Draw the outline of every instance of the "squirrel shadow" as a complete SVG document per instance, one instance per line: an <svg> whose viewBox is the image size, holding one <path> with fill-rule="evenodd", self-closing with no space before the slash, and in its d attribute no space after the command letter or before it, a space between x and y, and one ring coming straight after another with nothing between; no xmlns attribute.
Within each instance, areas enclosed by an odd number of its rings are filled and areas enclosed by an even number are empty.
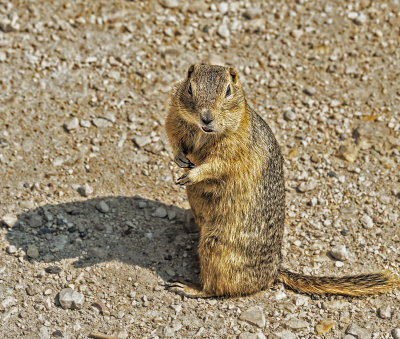
<svg viewBox="0 0 400 339"><path fill-rule="evenodd" d="M184 209L139 197L104 197L54 205L49 204L18 215L18 221L8 232L6 237L10 244L34 258L25 257L30 261L45 262L50 264L65 259L75 259L72 266L79 268L90 266L103 262L117 260L130 265L136 265L153 270L165 281L169 281L184 278L189 278L193 281L198 281L199 267L196 251L198 236L194 231L193 225L188 230L185 221L187 214ZM31 247L36 247L39 253L35 252ZM30 246L32 252L27 252Z"/></svg>

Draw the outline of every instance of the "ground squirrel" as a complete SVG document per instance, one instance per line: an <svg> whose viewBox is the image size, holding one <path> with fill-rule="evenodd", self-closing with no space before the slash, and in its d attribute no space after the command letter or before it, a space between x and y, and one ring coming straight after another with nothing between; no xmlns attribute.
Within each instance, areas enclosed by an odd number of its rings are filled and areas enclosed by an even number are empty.
<svg viewBox="0 0 400 339"><path fill-rule="evenodd" d="M329 293L355 296L383 292L398 284L398 280L389 273L378 273L339 277L316 277L293 273L281 267L282 257L281 250L284 227L285 209L285 194L283 168L283 160L279 146L270 128L262 118L248 106L236 71L231 67L207 65L191 65L188 71L186 79L177 85L173 92L166 122L166 131L172 147L176 163L187 171L176 182L187 187L187 195L195 221L200 231L198 251L201 271L201 284L170 283L169 289L187 297L244 296L269 288L275 281L280 281L294 290L312 294L322 294Z"/></svg>

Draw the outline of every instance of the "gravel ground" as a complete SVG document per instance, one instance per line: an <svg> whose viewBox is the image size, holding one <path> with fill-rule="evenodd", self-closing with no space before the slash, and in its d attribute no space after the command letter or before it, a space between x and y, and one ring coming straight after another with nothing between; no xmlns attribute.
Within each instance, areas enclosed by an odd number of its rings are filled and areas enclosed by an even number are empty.
<svg viewBox="0 0 400 339"><path fill-rule="evenodd" d="M196 255L197 234L184 227L185 211L188 207L184 189L173 184L181 172L172 161L163 128L171 85L184 76L189 64L205 62L234 65L238 70L250 103L270 125L283 148L287 182L287 226L284 248L284 266L298 272L335 275L389 269L399 273L400 245L400 1L231 1L227 2L162 0L158 1L22 1L0 1L0 219L0 338L88 338L93 331L119 338L347 338L400 338L400 291L364 298L310 297L288 291L279 283L269 290L250 297L233 299L185 299L166 290L164 282L181 277L196 280L199 272Z"/></svg>

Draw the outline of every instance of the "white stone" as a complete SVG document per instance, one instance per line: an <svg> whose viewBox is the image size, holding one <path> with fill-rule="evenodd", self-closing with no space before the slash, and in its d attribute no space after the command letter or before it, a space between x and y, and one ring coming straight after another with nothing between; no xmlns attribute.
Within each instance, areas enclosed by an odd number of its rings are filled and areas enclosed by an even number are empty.
<svg viewBox="0 0 400 339"><path fill-rule="evenodd" d="M394 339L400 339L400 328L397 328L393 329L391 333Z"/></svg>
<svg viewBox="0 0 400 339"><path fill-rule="evenodd" d="M82 308L84 301L84 295L70 288L64 288L59 294L59 299L61 306L65 309L78 309Z"/></svg>
<svg viewBox="0 0 400 339"><path fill-rule="evenodd" d="M79 119L76 117L74 117L70 119L64 124L64 126L67 131L70 131L78 128L79 126Z"/></svg>
<svg viewBox="0 0 400 339"><path fill-rule="evenodd" d="M1 219L2 222L9 227L12 227L17 223L18 219L16 215L14 214L9 213L9 214L4 215Z"/></svg>
<svg viewBox="0 0 400 339"><path fill-rule="evenodd" d="M222 13L222 15L228 12L229 8L229 6L226 2L222 2L218 5L218 9L220 13L221 15Z"/></svg>
<svg viewBox="0 0 400 339"><path fill-rule="evenodd" d="M336 259L340 261L346 261L348 258L348 254L346 246L344 245L338 244L340 245L337 245L331 249L330 254Z"/></svg>
<svg viewBox="0 0 400 339"><path fill-rule="evenodd" d="M261 328L265 327L266 322L263 310L260 306L255 306L250 308L241 314L240 319L246 321L251 324L255 325Z"/></svg>
<svg viewBox="0 0 400 339"><path fill-rule="evenodd" d="M391 317L391 309L390 305L386 305L379 308L378 313L379 317L383 319L390 319Z"/></svg>
<svg viewBox="0 0 400 339"><path fill-rule="evenodd" d="M361 217L360 221L363 226L363 227L368 229L372 228L374 224L372 218L365 214Z"/></svg>
<svg viewBox="0 0 400 339"><path fill-rule="evenodd" d="M230 35L230 33L227 25L225 24L221 24L218 28L217 32L220 37L224 38L228 38Z"/></svg>

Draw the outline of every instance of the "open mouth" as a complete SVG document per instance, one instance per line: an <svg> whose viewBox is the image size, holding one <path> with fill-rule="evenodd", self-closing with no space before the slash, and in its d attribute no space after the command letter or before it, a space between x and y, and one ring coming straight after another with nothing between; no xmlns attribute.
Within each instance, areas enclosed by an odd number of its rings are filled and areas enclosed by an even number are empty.
<svg viewBox="0 0 400 339"><path fill-rule="evenodd" d="M202 126L202 130L207 133L213 132L213 129L209 128L205 126Z"/></svg>

